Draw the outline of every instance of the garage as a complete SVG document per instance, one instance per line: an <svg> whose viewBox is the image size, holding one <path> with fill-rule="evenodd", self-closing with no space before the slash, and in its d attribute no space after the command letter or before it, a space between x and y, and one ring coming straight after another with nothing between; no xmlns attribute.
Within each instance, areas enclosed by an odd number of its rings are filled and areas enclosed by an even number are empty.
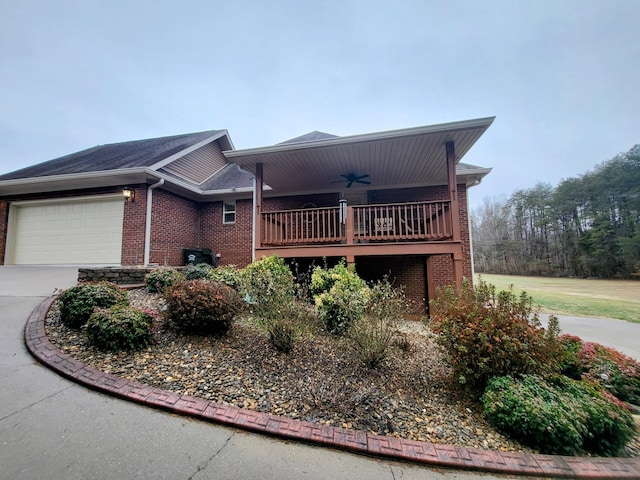
<svg viewBox="0 0 640 480"><path fill-rule="evenodd" d="M109 196L62 199L13 203L9 210L8 252L7 263L19 265L64 264L120 264L121 258L123 223L123 200L121 195L109 195Z"/></svg>

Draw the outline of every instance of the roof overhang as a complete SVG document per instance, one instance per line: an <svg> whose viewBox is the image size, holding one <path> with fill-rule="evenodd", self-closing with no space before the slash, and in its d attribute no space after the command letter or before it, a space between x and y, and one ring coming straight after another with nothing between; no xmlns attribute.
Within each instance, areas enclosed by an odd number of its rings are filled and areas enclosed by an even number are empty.
<svg viewBox="0 0 640 480"><path fill-rule="evenodd" d="M397 130L290 144L279 144L274 146L222 152L228 159L255 174L257 164L264 164L264 183L270 186L273 194L289 194L307 192L335 191L344 188L342 175L353 173L357 175L369 175L370 185L353 184L353 188L397 188L414 186L447 185L446 142L454 142L457 164L493 122L494 117L477 119ZM475 184L491 170L478 167L474 171L458 172L458 180Z"/></svg>
<svg viewBox="0 0 640 480"><path fill-rule="evenodd" d="M197 201L213 200L217 197L229 197L233 196L244 197L251 197L253 188L233 188L222 190L208 190L204 191L193 185L149 168L131 169L113 170L62 175L35 177L0 181L0 196L14 196L31 194L80 190L96 188L143 184L153 184L164 178L163 189Z"/></svg>

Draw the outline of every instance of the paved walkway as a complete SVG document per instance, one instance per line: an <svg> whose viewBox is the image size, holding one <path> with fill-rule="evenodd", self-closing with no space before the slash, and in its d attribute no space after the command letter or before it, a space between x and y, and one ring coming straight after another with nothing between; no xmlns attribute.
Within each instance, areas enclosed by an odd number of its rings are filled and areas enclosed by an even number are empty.
<svg viewBox="0 0 640 480"><path fill-rule="evenodd" d="M503 464L514 471L534 473L538 478L555 473L565 476L580 473L586 478L640 478L640 460L595 460L542 456L496 456L479 451L405 442L337 430L329 431L275 417L210 404L184 397L174 398L164 392L136 385L93 372L60 355L43 336L41 320L47 305L41 302L53 291L52 285L65 289L75 282L75 269L19 269L15 267L0 267L0 375L3 385L0 395L0 479L63 478L101 479L144 478L196 479L209 478L380 478L465 479L520 478L441 469L361 456L299 442L295 443L203 422L199 419L216 419L230 424L251 423L249 427L295 438L302 431L302 438L330 445L339 437L343 440L336 447L362 447L356 451L385 454L401 458L430 457L434 464L469 467L482 464L494 468ZM22 344L22 327L31 310L40 304L40 310L32 315L25 335L33 349L71 377L83 377L85 382L139 402L156 403L164 409L192 416L173 415L93 392L75 383L71 383L41 367L29 357Z"/></svg>

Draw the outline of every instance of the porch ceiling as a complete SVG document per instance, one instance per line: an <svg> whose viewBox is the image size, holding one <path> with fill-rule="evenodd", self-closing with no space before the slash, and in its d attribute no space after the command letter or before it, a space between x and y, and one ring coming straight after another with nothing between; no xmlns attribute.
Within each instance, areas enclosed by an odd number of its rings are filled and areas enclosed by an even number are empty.
<svg viewBox="0 0 640 480"><path fill-rule="evenodd" d="M425 185L441 185L447 183L447 175L445 142L454 141L457 164L491 124L494 117L479 119L361 135L334 138L301 143L283 144L267 147L223 152L228 159L255 174L257 162L264 164L264 183L270 186L274 193L285 193L333 191L345 189L347 184L341 176L346 174L367 175L371 185L353 184L352 190L363 188L388 188L398 186Z"/></svg>

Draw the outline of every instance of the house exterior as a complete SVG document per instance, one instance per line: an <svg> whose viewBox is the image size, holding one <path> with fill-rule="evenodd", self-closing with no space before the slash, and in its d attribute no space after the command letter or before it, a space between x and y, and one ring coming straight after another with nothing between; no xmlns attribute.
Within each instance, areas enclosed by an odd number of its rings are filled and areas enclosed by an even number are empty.
<svg viewBox="0 0 640 480"><path fill-rule="evenodd" d="M272 146L236 151L226 129L97 146L0 176L0 264L143 265L183 265L183 248L212 248L221 264L247 265L252 259L275 254L304 266L345 258L366 280L387 276L405 287L408 295L418 301L432 298L436 288L472 276L472 261L467 202L467 189L479 183L491 170L459 162L490 125L494 118L480 119L344 137L315 132Z"/></svg>

